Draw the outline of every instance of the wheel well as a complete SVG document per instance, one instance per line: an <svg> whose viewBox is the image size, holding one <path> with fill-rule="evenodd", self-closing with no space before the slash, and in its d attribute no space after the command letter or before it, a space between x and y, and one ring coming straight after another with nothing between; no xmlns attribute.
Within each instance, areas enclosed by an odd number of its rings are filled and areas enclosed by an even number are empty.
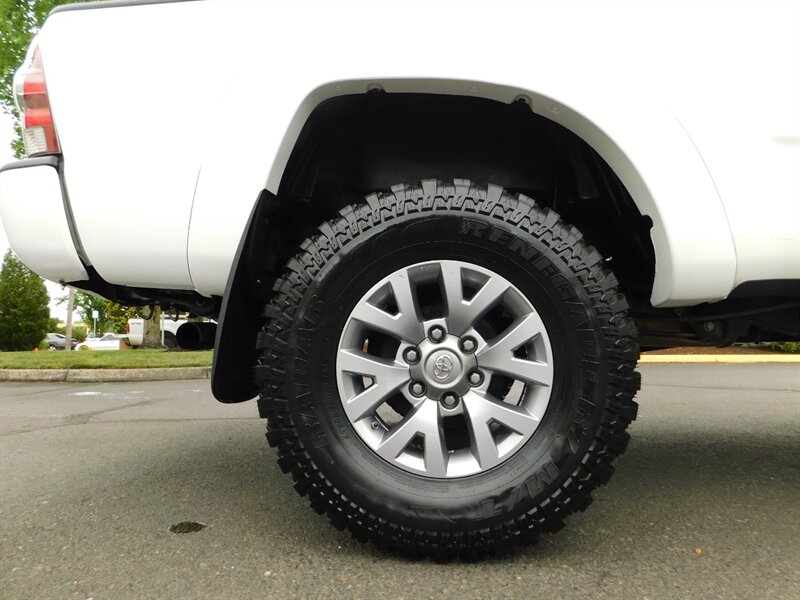
<svg viewBox="0 0 800 600"><path fill-rule="evenodd" d="M248 375L257 358L258 328L252 325L263 321L263 310L274 293L271 287L289 259L297 253L302 242L345 206L362 201L369 193L389 189L392 185L429 179L448 180L466 178L480 184L496 184L533 198L539 204L555 210L566 222L578 227L590 243L602 252L632 307L649 307L655 271L655 252L650 238L651 218L642 215L626 189L605 161L583 140L565 128L531 111L524 101L509 103L463 96L370 92L327 99L313 110L303 126L284 169L277 195L264 189L253 210L245 236L239 247L221 309L212 377L213 395L224 402L239 402L253 397L257 390Z"/></svg>
<svg viewBox="0 0 800 600"><path fill-rule="evenodd" d="M373 92L326 99L309 116L290 155L279 189L280 210L271 220L270 239L282 242L269 244L281 255L272 257L276 266L282 265L310 233L344 206L361 201L365 195L397 184L429 179L467 178L480 183L491 183L528 195L541 205L554 209L568 222L576 226L609 262L631 303L648 303L655 271L654 251L650 236L651 219L642 216L626 189L604 160L589 145L569 130L531 111L524 100L508 104L487 99L446 95Z"/></svg>

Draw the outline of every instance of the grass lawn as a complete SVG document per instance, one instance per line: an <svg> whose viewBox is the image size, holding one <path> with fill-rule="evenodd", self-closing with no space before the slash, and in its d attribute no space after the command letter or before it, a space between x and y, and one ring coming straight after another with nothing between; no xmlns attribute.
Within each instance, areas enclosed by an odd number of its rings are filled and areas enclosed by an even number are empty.
<svg viewBox="0 0 800 600"><path fill-rule="evenodd" d="M0 369L52 369L75 368L91 369L98 368L145 368L211 366L212 351L175 351L138 349L136 350L104 351L80 351L0 352Z"/></svg>

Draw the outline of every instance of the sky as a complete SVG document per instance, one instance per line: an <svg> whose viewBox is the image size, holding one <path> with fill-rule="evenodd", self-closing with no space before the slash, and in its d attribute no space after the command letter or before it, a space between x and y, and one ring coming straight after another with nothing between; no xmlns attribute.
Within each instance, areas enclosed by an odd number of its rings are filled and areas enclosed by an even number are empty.
<svg viewBox="0 0 800 600"><path fill-rule="evenodd" d="M10 116L4 113L0 112L0 166L15 159L11 150L11 142L13 135L12 121ZM66 295L66 289L54 282L46 281L47 290L51 300L50 305L50 312L52 317L56 317L62 321L66 319L66 303L59 305L55 305L55 299L62 296ZM4 255L9 246L5 232L0 221L0 255Z"/></svg>

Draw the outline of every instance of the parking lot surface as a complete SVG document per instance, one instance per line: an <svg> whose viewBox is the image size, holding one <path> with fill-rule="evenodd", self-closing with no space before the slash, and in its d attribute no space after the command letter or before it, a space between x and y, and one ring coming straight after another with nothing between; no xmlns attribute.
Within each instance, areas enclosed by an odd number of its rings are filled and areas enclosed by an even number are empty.
<svg viewBox="0 0 800 600"><path fill-rule="evenodd" d="M475 597L578 598L799 598L800 586L800 365L644 365L639 417L631 429L632 441L609 485L595 492L595 503L584 513L573 515L560 533L544 536L536 546L478 563L410 561L358 544L311 511L277 467L273 450L267 448L254 403L224 406L213 400L206 381L85 384L0 384L0 599L92 598L382 598ZM169 526L185 521L206 524L199 532L172 534Z"/></svg>

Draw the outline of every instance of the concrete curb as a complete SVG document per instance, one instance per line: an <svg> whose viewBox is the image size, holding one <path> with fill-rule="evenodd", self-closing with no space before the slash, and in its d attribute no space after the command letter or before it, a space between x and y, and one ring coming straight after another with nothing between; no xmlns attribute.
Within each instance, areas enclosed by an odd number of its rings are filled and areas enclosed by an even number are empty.
<svg viewBox="0 0 800 600"><path fill-rule="evenodd" d="M211 367L180 367L178 368L149 368L127 369L0 369L0 382L114 382L137 381L153 381L199 379L210 379Z"/></svg>
<svg viewBox="0 0 800 600"><path fill-rule="evenodd" d="M703 363L738 364L793 363L800 364L800 354L743 354L739 355L733 354L682 355L652 354L646 354L641 356L639 362L643 364L654 363Z"/></svg>
<svg viewBox="0 0 800 600"><path fill-rule="evenodd" d="M106 382L151 381L200 379L210 379L211 367L180 367L176 368L103 369L0 369L0 382ZM640 357L640 364L677 363L720 364L747 364L786 363L800 364L800 354L755 354L735 355L715 354L701 355L669 355L645 354Z"/></svg>

